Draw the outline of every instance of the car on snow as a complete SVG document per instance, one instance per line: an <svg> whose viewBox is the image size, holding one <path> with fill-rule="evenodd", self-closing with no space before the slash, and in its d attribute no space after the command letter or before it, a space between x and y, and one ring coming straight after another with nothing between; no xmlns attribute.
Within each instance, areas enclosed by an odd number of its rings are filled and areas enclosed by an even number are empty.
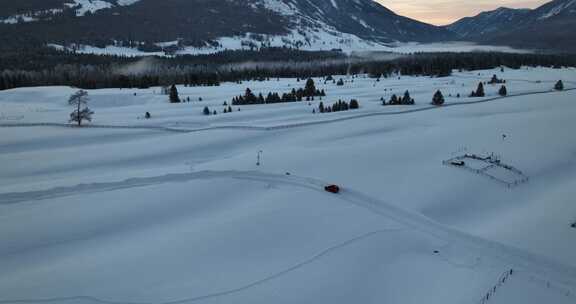
<svg viewBox="0 0 576 304"><path fill-rule="evenodd" d="M336 185L330 185L325 187L325 191L332 193L337 194L340 192L340 187Z"/></svg>

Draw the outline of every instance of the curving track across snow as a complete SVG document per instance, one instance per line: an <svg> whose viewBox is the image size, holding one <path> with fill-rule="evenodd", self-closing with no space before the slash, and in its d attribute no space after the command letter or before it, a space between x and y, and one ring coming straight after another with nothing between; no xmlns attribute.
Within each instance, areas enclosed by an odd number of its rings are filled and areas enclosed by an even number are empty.
<svg viewBox="0 0 576 304"><path fill-rule="evenodd" d="M194 133L207 131L224 130L241 130L264 131L271 131L327 124L378 116L389 116L407 114L441 109L443 108L461 106L485 103L517 97L555 93L559 91L547 90L546 91L530 92L511 94L507 96L500 96L478 100L446 104L442 106L424 106L413 109L396 111L376 112L351 115L344 117L314 121L268 126L244 125L229 125L213 126L195 129L187 129L158 126L150 126L104 125L87 125L82 128L136 130L141 130L160 131L174 133ZM6 128L15 127L55 127L78 128L71 124L40 122L42 123L0 123L0 127ZM576 90L576 88L567 88L562 92L572 91Z"/></svg>
<svg viewBox="0 0 576 304"><path fill-rule="evenodd" d="M354 205L367 209L374 213L399 223L403 226L435 237L446 242L459 245L503 261L517 272L526 276L541 278L558 286L563 290L570 290L572 286L576 286L576 270L535 255L496 242L490 241L455 230L438 223L420 214L404 210L393 205L351 189L344 188L340 194L333 197ZM205 179L226 178L289 185L328 194L322 189L328 182L312 178L282 175L252 171L203 171L191 173L170 174L153 177L135 178L117 182L82 184L70 187L61 187L37 191L0 194L0 205L13 204L90 193L110 191L169 183L174 183ZM245 290L254 286L266 283L294 270L305 266L339 249L381 233L392 231L390 229L370 232L324 250L304 261L263 278L232 289L206 295L171 301L158 304L176 304L193 302L211 298L224 296ZM71 296L61 298L41 299L0 300L0 304L23 303L40 303L44 302L55 303L71 301L85 301L109 304L151 304L133 302L111 301L88 296Z"/></svg>
<svg viewBox="0 0 576 304"><path fill-rule="evenodd" d="M261 279L254 281L238 287L208 294L179 299L165 302L140 302L122 301L108 300L92 296L80 296L82 295L54 298L29 299L7 300L0 300L0 304L35 303L59 303L75 301L85 301L106 304L181 304L190 303L231 295L266 283L313 263L330 254L338 250L378 235L385 233L389 233L401 230L399 229L383 229L366 233L325 249L305 260L280 271L274 273Z"/></svg>

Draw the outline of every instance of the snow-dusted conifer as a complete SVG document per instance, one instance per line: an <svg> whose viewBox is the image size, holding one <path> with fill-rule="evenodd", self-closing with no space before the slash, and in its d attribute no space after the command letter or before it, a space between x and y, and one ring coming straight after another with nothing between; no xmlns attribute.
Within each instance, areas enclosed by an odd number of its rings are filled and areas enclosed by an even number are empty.
<svg viewBox="0 0 576 304"><path fill-rule="evenodd" d="M175 85L172 85L169 90L169 99L171 103L179 103L181 102L179 96L178 91Z"/></svg>
<svg viewBox="0 0 576 304"><path fill-rule="evenodd" d="M483 83L481 81L478 85L477 89L475 93L474 97L483 97L485 96L484 87Z"/></svg>
<svg viewBox="0 0 576 304"><path fill-rule="evenodd" d="M445 100L443 95L440 90L437 90L433 97L432 104L438 106L440 106L444 104Z"/></svg>
<svg viewBox="0 0 576 304"><path fill-rule="evenodd" d="M562 80L559 80L555 85L555 90L561 91L564 90L564 85Z"/></svg>

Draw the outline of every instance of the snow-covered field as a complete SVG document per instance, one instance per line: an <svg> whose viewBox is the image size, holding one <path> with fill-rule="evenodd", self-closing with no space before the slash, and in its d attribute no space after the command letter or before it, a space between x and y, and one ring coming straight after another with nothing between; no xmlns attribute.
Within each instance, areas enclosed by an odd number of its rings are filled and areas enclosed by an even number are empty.
<svg viewBox="0 0 576 304"><path fill-rule="evenodd" d="M66 100L76 89L59 87L25 88L0 92L0 303L352 303L576 303L576 230L569 225L576 221L576 142L574 136L576 101L576 69L525 68L520 70L460 72L446 78L396 77L376 81L367 77L347 78L342 88L315 78L317 87L326 90L325 104L353 98L360 100L360 110L326 114L311 113L320 101L269 105L240 106L242 111L222 114L223 104L249 87L256 93L285 92L305 85L294 78L237 84L224 83L219 87L178 87L181 99L190 97L191 103L169 104L159 88L90 90L90 107L96 112L90 128L65 127L70 110ZM530 177L530 182L511 189L472 172L444 165L442 161L464 153L495 154ZM506 80L510 98L497 98L498 85L486 85L486 98L454 97L459 93L466 97L479 81L488 81L494 73ZM414 106L381 106L380 98L403 93L407 88L416 101ZM447 105L438 109L428 106L433 93L439 88L445 94ZM344 186L341 194L329 194L322 189L329 182ZM561 78L568 90L557 92L551 88ZM220 113L214 117L201 115L205 105ZM259 150L262 156L260 167L255 164ZM146 110L152 114L151 120L142 119Z"/></svg>
<svg viewBox="0 0 576 304"><path fill-rule="evenodd" d="M267 45L274 47L291 47L291 45L286 45L285 41L310 41L298 49L312 51L329 51L335 49L341 50L345 53L380 52L387 52L399 54L412 54L420 52L434 53L443 52L461 53L466 52L492 52L515 53L532 53L534 50L513 48L508 46L486 45L462 41L435 43L419 43L415 42L383 44L363 40L353 35L347 34L334 35L327 32L312 32L313 40L294 32L286 36L272 36L268 38ZM58 50L65 50L74 51L81 54L111 55L131 57L158 56L167 56L164 51L150 52L141 51L135 48L116 46L97 47L88 45L77 45L74 49L55 44L48 45ZM248 42L259 44L247 35L238 37L224 37L217 40L219 47L185 47L174 54L181 55L188 55L211 54L229 50L250 50ZM159 46L176 45L178 41L158 43Z"/></svg>

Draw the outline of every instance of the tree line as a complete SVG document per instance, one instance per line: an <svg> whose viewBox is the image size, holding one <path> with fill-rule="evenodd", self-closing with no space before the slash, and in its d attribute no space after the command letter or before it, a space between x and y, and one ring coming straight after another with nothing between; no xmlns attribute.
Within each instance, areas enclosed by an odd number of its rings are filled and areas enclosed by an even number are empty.
<svg viewBox="0 0 576 304"><path fill-rule="evenodd" d="M354 99L353 99L348 102L340 100L339 100L331 105L326 105L322 102L319 103L318 110L319 113L328 113L346 111L359 109L360 107L358 100ZM313 109L313 113L316 113L316 109Z"/></svg>
<svg viewBox="0 0 576 304"><path fill-rule="evenodd" d="M304 88L294 89L293 87L292 92L280 94L276 92L269 92L265 98L261 93L258 96L254 94L250 88L246 89L244 94L235 97L231 100L232 105L243 105L266 104L278 103L293 102L298 102L303 101L304 97L308 101L314 100L315 97L323 97L327 95L324 90L317 89L313 79L309 78L306 83Z"/></svg>
<svg viewBox="0 0 576 304"><path fill-rule="evenodd" d="M409 91L407 90L406 90L403 96L399 97L395 94L393 94L388 102L383 98L381 98L382 105L386 106L387 105L413 105L415 104L415 100L410 95Z"/></svg>
<svg viewBox="0 0 576 304"><path fill-rule="evenodd" d="M34 50L24 49L3 51L0 45L0 90L20 87L58 85L71 86L86 89L109 88L146 88L154 86L168 86L174 84L212 86L216 86L223 82L239 82L249 80L265 80L285 77L306 79L312 77L322 77L330 75L360 74L367 73L373 78L392 77L398 75L421 75L438 77L450 75L453 69L467 70L488 69L504 66L514 69L524 66L542 66L551 67L576 66L576 57L567 55L532 54L476 53L463 53L415 54L388 61L368 60L346 55L340 52L310 52L281 48L272 48L255 51L239 50L207 55L137 58L80 54L43 47ZM340 79L338 84L344 84Z"/></svg>

